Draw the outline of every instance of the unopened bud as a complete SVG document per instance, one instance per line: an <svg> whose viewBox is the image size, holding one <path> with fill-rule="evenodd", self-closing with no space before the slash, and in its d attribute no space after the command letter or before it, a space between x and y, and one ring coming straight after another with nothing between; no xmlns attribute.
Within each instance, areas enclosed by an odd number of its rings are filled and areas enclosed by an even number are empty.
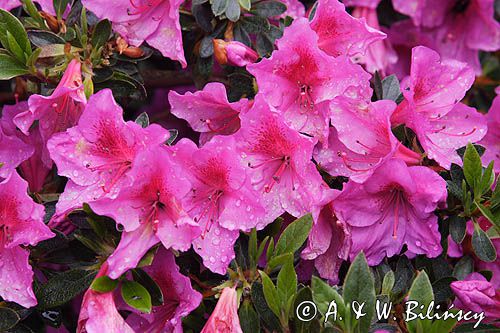
<svg viewBox="0 0 500 333"><path fill-rule="evenodd" d="M236 41L225 42L225 41L218 39L214 39L214 51L215 57L219 64L230 64L230 65L242 67L255 62L258 60L259 56L256 51L241 43Z"/></svg>

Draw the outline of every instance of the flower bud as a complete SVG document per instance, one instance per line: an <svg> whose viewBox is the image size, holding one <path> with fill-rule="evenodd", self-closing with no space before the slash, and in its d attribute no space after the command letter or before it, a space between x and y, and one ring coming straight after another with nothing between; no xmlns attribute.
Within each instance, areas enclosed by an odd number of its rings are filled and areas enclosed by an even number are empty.
<svg viewBox="0 0 500 333"><path fill-rule="evenodd" d="M222 65L227 64L242 67L252 63L256 62L259 56L254 50L243 44L239 42L235 41L226 42L220 39L214 39L214 51L215 57L218 63Z"/></svg>
<svg viewBox="0 0 500 333"><path fill-rule="evenodd" d="M59 23L56 17L53 16L45 12L40 12L40 14L42 17L46 22L51 31L55 33L59 33L60 29Z"/></svg>

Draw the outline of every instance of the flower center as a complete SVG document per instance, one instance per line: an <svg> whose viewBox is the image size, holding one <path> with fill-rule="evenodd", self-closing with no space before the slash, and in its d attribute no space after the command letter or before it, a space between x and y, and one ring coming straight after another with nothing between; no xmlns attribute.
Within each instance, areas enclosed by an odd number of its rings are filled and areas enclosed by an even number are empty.
<svg viewBox="0 0 500 333"><path fill-rule="evenodd" d="M127 14L130 15L140 15L154 8L163 2L163 0L148 0L146 1L142 4L136 4L133 0L129 0L130 3L132 7L127 9ZM152 17L154 21L155 20L159 20L162 18L158 18Z"/></svg>
<svg viewBox="0 0 500 333"><path fill-rule="evenodd" d="M208 119L200 119L201 121L205 123L210 130L212 132L217 133L221 133L226 130L229 129L238 123L239 119L238 113L233 112L232 114L227 114L212 118Z"/></svg>
<svg viewBox="0 0 500 333"><path fill-rule="evenodd" d="M312 95L312 88L308 85L299 83L299 95L298 100L300 107L301 113L305 113L312 110L314 107L314 101Z"/></svg>

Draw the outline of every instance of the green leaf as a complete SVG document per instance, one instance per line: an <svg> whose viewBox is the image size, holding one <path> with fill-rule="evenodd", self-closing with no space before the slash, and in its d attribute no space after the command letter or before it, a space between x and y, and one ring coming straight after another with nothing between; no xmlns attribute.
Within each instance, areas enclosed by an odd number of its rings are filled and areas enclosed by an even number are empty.
<svg viewBox="0 0 500 333"><path fill-rule="evenodd" d="M96 49L97 49L105 44L108 40L111 34L112 29L110 21L106 19L99 21L95 27L92 36L92 46Z"/></svg>
<svg viewBox="0 0 500 333"><path fill-rule="evenodd" d="M264 271L259 271L262 279L263 289L265 299L269 307L272 311L277 317L281 317L280 305L279 296L274 284L268 275Z"/></svg>
<svg viewBox="0 0 500 333"><path fill-rule="evenodd" d="M312 289L306 286L299 289L295 298L294 302L293 309L296 309L293 314L296 317L293 321L293 333L301 333L320 332L319 317L317 313L315 318L310 321L305 321L298 319L296 311L300 311L303 302L313 302ZM312 314L316 314L313 311ZM303 313L299 315L303 316Z"/></svg>
<svg viewBox="0 0 500 333"><path fill-rule="evenodd" d="M476 193L477 188L476 184L480 183L482 175L482 165L480 156L476 149L473 145L469 143L466 148L464 155L463 162L463 169L464 175L466 180L469 185L474 191Z"/></svg>
<svg viewBox="0 0 500 333"><path fill-rule="evenodd" d="M16 59L11 56L6 54L0 53L0 80L6 80L22 75L29 74L27 67L19 63Z"/></svg>
<svg viewBox="0 0 500 333"><path fill-rule="evenodd" d="M312 227L312 214L307 214L296 220L289 225L285 229L277 242L274 255L277 256L287 253L295 253L303 244L307 238Z"/></svg>
<svg viewBox="0 0 500 333"><path fill-rule="evenodd" d="M313 275L311 283L311 288L313 292L313 296L314 302L318 307L319 312L323 315L327 313L330 302L334 301L337 305L338 309L338 318L341 317L346 318L346 309L344 301L338 292L333 288L318 277L314 276Z"/></svg>
<svg viewBox="0 0 500 333"><path fill-rule="evenodd" d="M225 14L230 21L235 22L239 20L241 12L240 6L238 0L228 0L228 5L225 11Z"/></svg>
<svg viewBox="0 0 500 333"><path fill-rule="evenodd" d="M26 32L21 22L13 15L10 12L0 9L0 41L4 47L14 54L16 54L16 52L10 49L10 44L8 35L10 34L15 44L21 51L21 52L17 58L19 61L25 64L28 58L32 52L30 43Z"/></svg>
<svg viewBox="0 0 500 333"><path fill-rule="evenodd" d="M23 50L15 39L13 35L8 31L6 31L6 33L8 45L7 49L20 61L25 64L27 60L27 56L25 55Z"/></svg>
<svg viewBox="0 0 500 333"><path fill-rule="evenodd" d="M29 39L35 46L40 47L53 44L60 44L64 45L66 43L64 39L57 35L49 31L39 30L31 30L27 32Z"/></svg>
<svg viewBox="0 0 500 333"><path fill-rule="evenodd" d="M35 292L38 302L38 308L43 309L58 307L68 302L76 296L81 293L89 287L94 279L96 272L94 271L88 271L75 269L73 270L66 271L55 276L50 279L44 284L36 286Z"/></svg>
<svg viewBox="0 0 500 333"><path fill-rule="evenodd" d="M107 276L103 276L96 278L92 283L90 287L93 290L101 293L105 293L109 292L113 290L117 287L118 283L118 280L114 280L110 278Z"/></svg>
<svg viewBox="0 0 500 333"><path fill-rule="evenodd" d="M139 124L142 128L145 128L149 126L150 122L148 114L146 112L142 112L135 120L135 123Z"/></svg>
<svg viewBox="0 0 500 333"><path fill-rule="evenodd" d="M269 244L266 253L266 259L269 266L269 263L272 259L274 255L274 238L270 238Z"/></svg>
<svg viewBox="0 0 500 333"><path fill-rule="evenodd" d="M45 27L46 27L44 20L37 9L32 0L21 0L22 4L23 2L23 7L26 13L35 20L40 28Z"/></svg>
<svg viewBox="0 0 500 333"><path fill-rule="evenodd" d="M229 4L229 1L231 0L214 0L211 7L212 9L212 11L215 16L219 16L223 14L226 10Z"/></svg>
<svg viewBox="0 0 500 333"><path fill-rule="evenodd" d="M53 6L57 16L58 20L61 20L63 15L67 8L69 3L72 1L70 0L53 0Z"/></svg>
<svg viewBox="0 0 500 333"><path fill-rule="evenodd" d="M474 225L474 232L472 236L472 246L476 255L483 261L487 262L491 262L495 261L497 256L496 251L491 241L488 236L480 227L476 222Z"/></svg>
<svg viewBox="0 0 500 333"><path fill-rule="evenodd" d="M244 300L244 301L240 308L238 312L240 321L241 328L244 333L251 333L260 332L260 320L256 312L253 307L252 303L248 300Z"/></svg>
<svg viewBox="0 0 500 333"><path fill-rule="evenodd" d="M272 17L278 16L285 12L287 8L285 4L281 2L275 1L261 1L254 5L251 12L255 15L258 16L267 18Z"/></svg>
<svg viewBox="0 0 500 333"><path fill-rule="evenodd" d="M163 305L164 301L163 293L160 287L150 276L147 272L139 268L137 268L132 270L132 274L135 281L139 283L146 288L151 297L151 302L153 306L159 306Z"/></svg>
<svg viewBox="0 0 500 333"><path fill-rule="evenodd" d="M238 0L239 3L241 7L245 9L246 10L250 10L251 8L251 0Z"/></svg>
<svg viewBox="0 0 500 333"><path fill-rule="evenodd" d="M352 310L352 305L354 301L358 302L360 304L364 303L363 312L366 314L358 320L357 331L360 332L368 332L374 312L376 296L375 294L374 279L372 275L363 252L360 252L357 256L349 268L345 279L343 297L346 304L350 304Z"/></svg>
<svg viewBox="0 0 500 333"><path fill-rule="evenodd" d="M396 76L395 75L391 75L386 77L382 80L382 95L383 99L388 100L397 101L399 98L401 94L399 82Z"/></svg>
<svg viewBox="0 0 500 333"><path fill-rule="evenodd" d="M466 226L467 220L466 218L455 215L454 215L449 218L449 229L450 235L453 240L454 241L459 244L462 242L465 236L466 232Z"/></svg>
<svg viewBox="0 0 500 333"><path fill-rule="evenodd" d="M493 171L494 163L494 161L491 161L488 165L483 174L479 186L479 195L481 195L489 191L495 179L495 175Z"/></svg>
<svg viewBox="0 0 500 333"><path fill-rule="evenodd" d="M415 314L422 313L426 313L430 303L434 300L434 296L432 286L428 277L425 271L420 271L414 281L410 289L409 294L409 301L415 301L418 305L411 311ZM423 329L424 328L423 332L427 332L431 321L427 319L426 320L416 319L407 322L407 326L409 330L409 332L414 333L419 332L417 329L417 325L422 325ZM420 305L424 305L424 309L420 309Z"/></svg>
<svg viewBox="0 0 500 333"><path fill-rule="evenodd" d="M468 275L473 272L474 267L474 263L472 258L469 256L464 256L457 262L453 270L453 276L458 280L462 280Z"/></svg>
<svg viewBox="0 0 500 333"><path fill-rule="evenodd" d="M267 329L272 332L281 332L280 328L280 324L278 319L270 309L265 298L262 284L258 282L254 282L251 287L251 296L252 302L259 316L262 320Z"/></svg>
<svg viewBox="0 0 500 333"><path fill-rule="evenodd" d="M287 263L293 263L293 258L294 258L293 254L289 253L287 253L282 255L276 256L270 259L267 264L267 270L270 271L281 265L285 265Z"/></svg>
<svg viewBox="0 0 500 333"><path fill-rule="evenodd" d="M130 306L142 312L146 313L150 313L152 306L151 297L147 289L140 284L134 281L124 281L121 286L121 294L124 301Z"/></svg>
<svg viewBox="0 0 500 333"><path fill-rule="evenodd" d="M392 271L388 271L385 275L382 284L382 294L390 295L394 286L395 282L395 275L393 271L391 270Z"/></svg>
<svg viewBox="0 0 500 333"><path fill-rule="evenodd" d="M496 228L500 230L500 220L499 220L496 218L495 217L489 208L477 202L474 202L476 206L480 211L484 217L486 217Z"/></svg>
<svg viewBox="0 0 500 333"><path fill-rule="evenodd" d="M3 332L8 330L12 328L20 321L20 317L18 313L15 311L9 308L5 307L0 307L0 332Z"/></svg>
<svg viewBox="0 0 500 333"><path fill-rule="evenodd" d="M297 286L297 276L293 264L289 262L282 267L278 275L277 282L277 290L279 298L281 302L281 306L284 307L290 298L294 296L296 292Z"/></svg>
<svg viewBox="0 0 500 333"><path fill-rule="evenodd" d="M175 141L178 136L178 130L176 129L168 129L170 136L166 142L167 145L172 145L174 141Z"/></svg>

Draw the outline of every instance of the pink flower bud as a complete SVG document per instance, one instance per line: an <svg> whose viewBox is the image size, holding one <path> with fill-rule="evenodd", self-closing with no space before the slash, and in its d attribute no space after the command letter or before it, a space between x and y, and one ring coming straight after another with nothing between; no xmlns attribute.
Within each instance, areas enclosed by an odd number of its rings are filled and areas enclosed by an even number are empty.
<svg viewBox="0 0 500 333"><path fill-rule="evenodd" d="M226 287L223 291L215 308L212 314L205 325L201 333L220 333L225 332L238 333L242 333L242 332L237 311L238 307L237 293L235 288Z"/></svg>
<svg viewBox="0 0 500 333"><path fill-rule="evenodd" d="M225 41L218 39L214 39L214 51L218 62L223 65L226 64L242 67L252 63L255 63L259 57L256 51L241 43L236 41L225 42Z"/></svg>

